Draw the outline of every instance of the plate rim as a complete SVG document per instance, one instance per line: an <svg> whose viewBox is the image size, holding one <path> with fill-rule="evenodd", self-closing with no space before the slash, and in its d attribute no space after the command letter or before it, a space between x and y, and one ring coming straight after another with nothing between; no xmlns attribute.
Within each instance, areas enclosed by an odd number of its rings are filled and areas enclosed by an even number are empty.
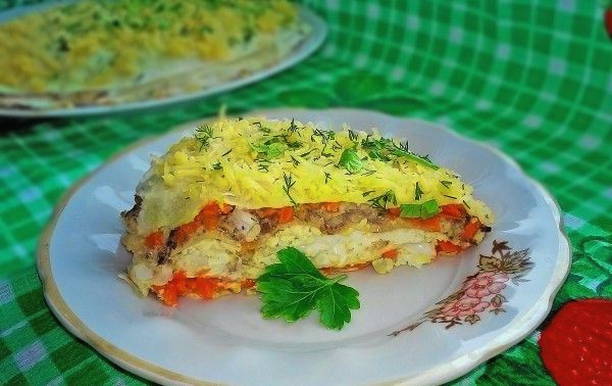
<svg viewBox="0 0 612 386"><path fill-rule="evenodd" d="M357 112L378 115L395 119L422 122L437 127L461 141L465 141L493 153L514 169L541 194L551 211L557 227L556 231L559 238L559 251L555 259L556 263L548 284L535 304L520 318L503 329L501 333L484 348L458 357L447 363L435 366L419 374L387 381L381 384L438 384L460 377L480 364L517 344L537 328L550 312L555 297L564 282L570 270L572 258L571 244L564 230L560 207L555 199L542 184L527 174L517 162L500 150L488 144L462 135L442 124L422 119L390 115L375 110L346 108L312 109L280 107L269 109L259 109L248 111L239 115L262 115L287 111L338 113L346 113ZM110 361L142 377L160 383L210 385L219 385L219 382L202 380L186 376L166 369L137 357L115 346L90 330L72 311L64 301L54 280L51 269L49 245L57 222L67 204L77 191L97 174L116 160L138 148L167 136L183 131L200 123L212 120L217 116L207 116L200 119L183 123L175 126L163 134L146 137L115 153L99 166L78 181L61 196L53 211L51 218L45 227L38 242L36 254L37 270L43 286L44 296L49 307L58 320L75 336L91 346Z"/></svg>
<svg viewBox="0 0 612 386"><path fill-rule="evenodd" d="M17 118L54 118L81 117L132 112L165 107L185 103L193 102L198 99L202 99L240 88L265 80L298 64L312 55L320 48L327 38L329 28L324 19L302 4L297 4L300 18L312 28L311 32L281 60L272 65L251 73L246 76L228 80L219 84L190 94L180 93L174 96L161 99L148 99L112 105L98 105L79 107L46 109L45 110L7 108L0 107L0 117ZM21 8L41 8L40 4L27 6ZM4 12L13 12L16 10L12 9ZM64 3L70 4L72 0ZM55 5L62 5L61 2Z"/></svg>

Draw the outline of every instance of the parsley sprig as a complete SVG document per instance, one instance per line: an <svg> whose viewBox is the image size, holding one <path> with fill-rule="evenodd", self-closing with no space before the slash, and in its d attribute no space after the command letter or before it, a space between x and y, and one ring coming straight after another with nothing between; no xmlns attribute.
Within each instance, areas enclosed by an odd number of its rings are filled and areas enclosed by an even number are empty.
<svg viewBox="0 0 612 386"><path fill-rule="evenodd" d="M257 280L257 290L260 294L263 304L261 312L265 318L281 318L288 322L294 322L307 316L315 309L319 312L319 320L321 324L331 329L341 330L351 319L351 310L359 309L360 305L357 290L339 283L347 277L343 275L330 278L323 276L305 254L293 247L288 247L276 252L280 263L269 265L261 276Z"/></svg>

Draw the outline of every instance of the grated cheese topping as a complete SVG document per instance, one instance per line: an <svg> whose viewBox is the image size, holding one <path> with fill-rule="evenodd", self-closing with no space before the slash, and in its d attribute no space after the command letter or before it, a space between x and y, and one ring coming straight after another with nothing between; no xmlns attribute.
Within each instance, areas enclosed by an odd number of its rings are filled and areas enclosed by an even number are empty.
<svg viewBox="0 0 612 386"><path fill-rule="evenodd" d="M229 59L253 49L259 43L274 36L285 27L296 24L298 8L287 0L211 0L197 1L167 0L124 0L106 1L84 0L72 4L54 7L44 11L24 15L0 25L0 91L45 92L60 92L102 87L117 83L118 79L127 79L137 84L152 71L161 67L176 67L175 61L217 61Z"/></svg>
<svg viewBox="0 0 612 386"><path fill-rule="evenodd" d="M137 190L143 200L138 222L138 233L145 234L163 228L172 228L192 220L202 207L210 201L229 204L242 208L282 207L304 203L343 202L362 203L385 208L397 207L401 204L421 203L434 199L441 205L452 203L464 204L469 213L479 217L484 224L491 224L493 217L490 208L472 196L473 189L450 170L437 166L425 157L416 155L399 142L381 137L377 132L354 131L345 126L338 132L322 129L311 123L303 123L292 120L269 120L255 117L246 119L236 118L221 118L211 123L201 125L192 136L185 137L171 147L166 154L155 160Z"/></svg>

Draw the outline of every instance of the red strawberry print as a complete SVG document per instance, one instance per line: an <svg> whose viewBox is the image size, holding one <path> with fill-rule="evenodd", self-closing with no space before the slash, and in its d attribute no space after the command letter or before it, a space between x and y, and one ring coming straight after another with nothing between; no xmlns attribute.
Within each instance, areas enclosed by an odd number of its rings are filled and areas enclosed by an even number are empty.
<svg viewBox="0 0 612 386"><path fill-rule="evenodd" d="M587 299L566 303L557 313L542 333L539 341L541 348L540 354L545 365L556 382L560 385L612 385L612 300L600 299Z"/></svg>

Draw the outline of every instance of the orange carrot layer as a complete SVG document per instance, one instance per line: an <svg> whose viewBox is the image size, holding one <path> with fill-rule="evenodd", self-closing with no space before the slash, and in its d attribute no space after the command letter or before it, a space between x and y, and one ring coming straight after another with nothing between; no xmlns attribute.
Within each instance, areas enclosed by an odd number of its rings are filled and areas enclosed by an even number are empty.
<svg viewBox="0 0 612 386"><path fill-rule="evenodd" d="M382 253L381 256L382 258L395 259L397 258L398 254L398 250L396 249L391 249Z"/></svg>
<svg viewBox="0 0 612 386"><path fill-rule="evenodd" d="M476 218L472 218L472 220L465 226L460 237L464 240L472 240L478 231L480 229L481 225L480 221Z"/></svg>
<svg viewBox="0 0 612 386"><path fill-rule="evenodd" d="M443 240L439 240L436 245L436 253L454 254L458 253L462 251L461 247L449 241Z"/></svg>
<svg viewBox="0 0 612 386"><path fill-rule="evenodd" d="M150 234L150 235L145 238L145 246L149 249L155 249L162 246L164 243L164 236L162 232L161 231L157 231Z"/></svg>

